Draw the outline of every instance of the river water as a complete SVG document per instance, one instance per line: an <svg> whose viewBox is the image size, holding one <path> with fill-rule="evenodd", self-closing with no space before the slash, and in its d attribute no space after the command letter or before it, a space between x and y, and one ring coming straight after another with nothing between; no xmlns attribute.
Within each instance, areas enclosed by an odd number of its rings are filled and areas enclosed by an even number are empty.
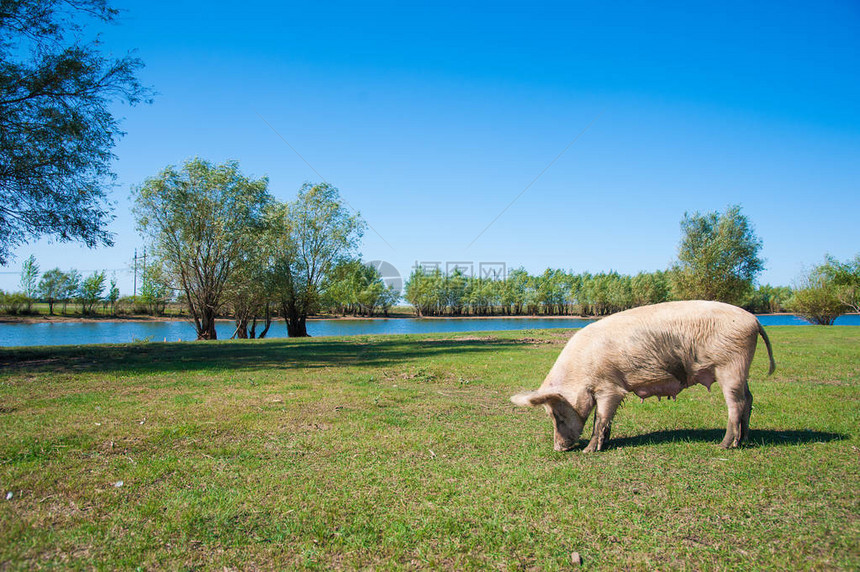
<svg viewBox="0 0 860 572"><path fill-rule="evenodd" d="M0 346L22 346L127 343L138 341L190 341L196 338L193 325L183 321L148 322L114 321L80 322L0 323ZM437 318L423 319L401 318L363 320L310 320L307 325L309 334L315 337L378 334L405 334L565 328L577 328L585 326L593 320L577 318L501 318ZM763 315L758 317L763 325L807 325L806 321L792 315ZM217 324L219 339L228 339L235 329L232 322L224 321ZM842 315L835 324L860 326L860 314ZM282 321L273 324L267 337L287 337L286 327Z"/></svg>

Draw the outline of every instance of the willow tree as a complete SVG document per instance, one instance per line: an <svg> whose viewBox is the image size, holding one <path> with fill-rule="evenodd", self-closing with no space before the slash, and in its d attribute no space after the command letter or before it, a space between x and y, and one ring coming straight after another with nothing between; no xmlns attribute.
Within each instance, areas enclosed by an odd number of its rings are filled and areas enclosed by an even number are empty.
<svg viewBox="0 0 860 572"><path fill-rule="evenodd" d="M228 284L239 266L245 261L252 246L263 232L264 212L271 199L267 191L268 180L264 178L254 180L243 175L234 161L216 165L195 157L180 168L169 166L156 176L148 179L134 191L135 206L133 210L140 231L148 240L155 255L155 264L159 264L187 306L199 339L216 339L215 318L225 303Z"/></svg>
<svg viewBox="0 0 860 572"><path fill-rule="evenodd" d="M269 225L271 252L272 288L286 322L289 337L307 337L306 317L318 309L324 292L337 265L354 256L365 225L359 214L350 212L349 208L341 201L338 189L326 183L320 184L305 183L300 190L296 201L277 205L272 209L269 219Z"/></svg>
<svg viewBox="0 0 860 572"><path fill-rule="evenodd" d="M681 299L716 300L740 305L752 290L756 278L765 266L759 255L762 245L747 217L741 213L741 207L733 204L724 213L710 212L703 215L697 212L691 215L686 213L681 223L682 237L679 247L678 260L672 270L672 279L675 296Z"/></svg>

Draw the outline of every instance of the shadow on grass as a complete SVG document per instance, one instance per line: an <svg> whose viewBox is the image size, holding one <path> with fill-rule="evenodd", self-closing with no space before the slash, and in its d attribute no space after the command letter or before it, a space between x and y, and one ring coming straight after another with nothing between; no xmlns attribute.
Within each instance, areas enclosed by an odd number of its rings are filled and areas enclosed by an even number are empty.
<svg viewBox="0 0 860 572"><path fill-rule="evenodd" d="M689 430L672 430L658 431L642 435L628 437L614 438L610 440L607 448L612 449L624 447L633 447L672 442L712 442L716 444L720 443L725 435L725 431L721 429L694 429ZM816 442L827 442L848 439L847 435L836 433L805 430L761 430L751 429L749 442L744 447L784 445L799 445Z"/></svg>
<svg viewBox="0 0 860 572"><path fill-rule="evenodd" d="M41 371L115 371L152 372L235 369L242 370L339 367L344 366L390 366L415 358L432 358L437 356L488 352L521 346L525 341L491 336L463 339L454 338L446 339L423 337L392 336L385 338L324 339L320 338L164 343L138 343L115 345L71 346L48 346L28 348L0 349L0 368Z"/></svg>

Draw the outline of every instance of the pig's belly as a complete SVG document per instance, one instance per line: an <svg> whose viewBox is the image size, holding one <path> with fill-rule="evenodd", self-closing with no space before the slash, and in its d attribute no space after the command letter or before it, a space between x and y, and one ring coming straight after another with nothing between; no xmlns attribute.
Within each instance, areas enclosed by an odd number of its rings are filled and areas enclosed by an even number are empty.
<svg viewBox="0 0 860 572"><path fill-rule="evenodd" d="M664 379L650 380L640 380L629 385L628 390L633 392L639 397L643 399L653 396L664 397L675 397L684 389L696 384L701 384L710 391L711 386L715 381L715 377L713 368L708 367L697 370L687 384L683 384L676 378L672 377L668 377Z"/></svg>
<svg viewBox="0 0 860 572"><path fill-rule="evenodd" d="M641 385L631 388L634 393L639 397L643 399L653 396L659 396L674 397L684 388L679 381L675 380L650 383L645 385Z"/></svg>

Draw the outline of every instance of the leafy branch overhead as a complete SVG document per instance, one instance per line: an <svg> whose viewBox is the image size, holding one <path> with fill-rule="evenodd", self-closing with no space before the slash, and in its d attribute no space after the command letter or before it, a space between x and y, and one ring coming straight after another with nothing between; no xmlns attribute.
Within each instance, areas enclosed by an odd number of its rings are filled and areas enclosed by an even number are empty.
<svg viewBox="0 0 860 572"><path fill-rule="evenodd" d="M131 55L115 58L104 56L97 41L86 43L79 39L85 31L85 24L113 22L117 12L103 0L4 0L0 6L0 236L0 264L7 263L15 247L43 236L62 241L79 241L88 246L112 245L112 237L106 226L112 219L108 191L115 177L111 169L112 151L122 133L110 108L118 100L131 105L150 100L151 92L138 81L137 73L143 66L141 60Z"/></svg>

